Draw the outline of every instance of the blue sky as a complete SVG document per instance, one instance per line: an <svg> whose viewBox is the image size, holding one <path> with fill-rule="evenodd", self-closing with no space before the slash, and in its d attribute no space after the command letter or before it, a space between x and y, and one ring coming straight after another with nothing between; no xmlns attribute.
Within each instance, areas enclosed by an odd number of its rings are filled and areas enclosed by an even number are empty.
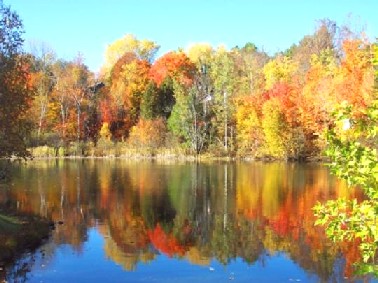
<svg viewBox="0 0 378 283"><path fill-rule="evenodd" d="M180 47L184 48L196 42L207 42L215 46L223 44L230 48L236 45L243 46L247 42L252 42L270 54L287 49L294 43L298 43L304 36L314 32L317 20L328 18L335 21L340 25L351 22L353 27L359 28L365 25L367 34L372 41L378 36L378 0L289 0L285 1L261 0L153 0L3 0L6 5L10 5L21 17L24 23L26 48L29 40L46 42L56 53L58 57L70 60L74 58L79 52L83 54L86 63L92 71L98 71L103 62L104 53L106 46L127 33L133 34L139 39L148 39L154 41L161 46L158 56Z"/></svg>

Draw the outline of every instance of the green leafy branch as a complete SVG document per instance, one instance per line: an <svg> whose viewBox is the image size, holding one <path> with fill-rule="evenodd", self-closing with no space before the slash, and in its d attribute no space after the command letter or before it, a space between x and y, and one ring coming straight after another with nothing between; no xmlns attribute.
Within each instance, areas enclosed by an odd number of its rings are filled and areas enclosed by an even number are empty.
<svg viewBox="0 0 378 283"><path fill-rule="evenodd" d="M378 246L378 227L377 223L378 207L378 157L377 153L378 123L378 98L364 109L355 109L346 102L342 103L333 116L335 122L326 133L328 146L326 154L330 159L329 165L331 172L340 178L345 179L350 187L360 187L366 196L365 200L359 202L355 199L351 200L341 199L327 201L325 204L319 203L313 208L317 220L314 224L325 226L327 236L334 241L358 241L363 263L356 263L358 273L371 273L378 276L378 266L375 262ZM372 63L375 74L375 87L373 91L377 92L378 80L378 48L375 44L372 48Z"/></svg>

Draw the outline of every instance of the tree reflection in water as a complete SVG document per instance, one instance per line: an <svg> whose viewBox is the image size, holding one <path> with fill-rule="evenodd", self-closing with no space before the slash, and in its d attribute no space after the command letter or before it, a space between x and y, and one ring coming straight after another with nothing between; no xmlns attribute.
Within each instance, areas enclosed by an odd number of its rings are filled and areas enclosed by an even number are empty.
<svg viewBox="0 0 378 283"><path fill-rule="evenodd" d="M257 262L262 263L272 255L283 252L310 274L315 274L323 281L343 281L345 276L352 276L354 262L359 261L357 248L348 244L334 245L328 241L320 227L314 227L314 219L312 208L317 201L340 197L362 197L347 189L345 185L329 175L327 169L321 165L276 163L218 163L212 164L140 162L135 163L124 160L47 160L30 162L14 168L15 178L11 190L2 193L0 200L24 212L39 214L64 223L54 231L50 244L51 256L55 247L65 243L71 246L78 252L83 253L82 246L87 239L88 229L94 227L103 235L105 243L104 249L107 257L130 271L135 270L138 263L153 261L159 253L200 265L209 265L213 258L225 265L238 258L251 265ZM15 265L8 277L17 273Z"/></svg>

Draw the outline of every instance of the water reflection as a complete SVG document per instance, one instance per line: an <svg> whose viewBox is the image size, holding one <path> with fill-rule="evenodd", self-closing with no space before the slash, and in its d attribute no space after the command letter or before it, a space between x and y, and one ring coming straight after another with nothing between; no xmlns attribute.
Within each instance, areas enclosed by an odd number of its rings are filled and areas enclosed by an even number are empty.
<svg viewBox="0 0 378 283"><path fill-rule="evenodd" d="M322 165L277 163L251 163L184 164L134 163L123 160L52 160L48 161L34 161L15 168L12 189L2 193L0 200L3 204L23 211L41 215L64 223L57 226L46 253L52 254L57 246L67 244L80 253L85 253L83 246L88 236L88 230L94 227L104 237L104 250L108 258L130 271L134 270L139 262L153 262L159 253L172 258L180 258L198 265L209 265L213 258L225 265L238 258L249 264L262 263L272 255L283 252L308 273L317 275L321 281L336 281L341 282L352 274L352 264L359 260L357 248L349 244L337 246L328 242L321 228L315 227L312 208L316 202L339 197L362 197L349 189L344 184L331 177Z"/></svg>

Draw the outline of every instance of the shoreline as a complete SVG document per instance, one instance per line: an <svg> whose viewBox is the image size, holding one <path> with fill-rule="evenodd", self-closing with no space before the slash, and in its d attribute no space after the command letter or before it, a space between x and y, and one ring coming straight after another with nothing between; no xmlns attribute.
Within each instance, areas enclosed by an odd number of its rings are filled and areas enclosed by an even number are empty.
<svg viewBox="0 0 378 283"><path fill-rule="evenodd" d="M13 263L24 254L29 251L33 251L43 244L43 242L49 238L51 230L53 229L54 224L47 220L38 216L17 213L0 207L0 279L5 276L6 267Z"/></svg>
<svg viewBox="0 0 378 283"><path fill-rule="evenodd" d="M27 148L32 159L115 159L144 160L156 160L179 161L197 162L208 161L223 161L228 162L241 161L254 162L252 161L272 162L276 161L283 162L321 162L328 159L320 154L291 156L273 156L261 153L240 153L233 151L216 151L218 152L206 151L196 154L189 150L181 148L139 148L129 147L124 144L116 144L103 148L94 147L87 144L79 146L69 146L56 148L46 145Z"/></svg>
<svg viewBox="0 0 378 283"><path fill-rule="evenodd" d="M313 162L327 162L328 158L324 156L310 156L295 158L276 158L272 157L234 156L219 156L208 154L193 155L175 154L150 154L136 153L134 154L129 154L113 155L113 154L97 156L98 155L75 155L57 156L45 155L33 156L27 160L54 160L69 159L67 160L76 159L102 159L117 160L144 161L167 161L190 162L260 162L302 162L306 163Z"/></svg>
<svg viewBox="0 0 378 283"><path fill-rule="evenodd" d="M266 158L246 158L224 157L197 157L170 158L150 157L142 156L144 157L134 156L130 157L130 156L78 156L53 157L49 156L43 157L42 156L29 158L27 161L41 161L45 160L49 161L56 160L125 160L137 162L187 162L191 163L214 162L258 162L269 163L273 162L296 163L325 163L330 160L324 157L312 157L296 159L288 159Z"/></svg>

